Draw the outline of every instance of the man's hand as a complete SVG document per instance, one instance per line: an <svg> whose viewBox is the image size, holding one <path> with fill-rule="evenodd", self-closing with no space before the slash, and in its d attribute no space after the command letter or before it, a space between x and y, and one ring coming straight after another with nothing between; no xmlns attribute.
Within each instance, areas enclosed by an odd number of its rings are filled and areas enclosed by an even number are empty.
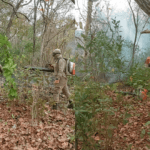
<svg viewBox="0 0 150 150"><path fill-rule="evenodd" d="M59 80L55 80L54 83L59 83Z"/></svg>

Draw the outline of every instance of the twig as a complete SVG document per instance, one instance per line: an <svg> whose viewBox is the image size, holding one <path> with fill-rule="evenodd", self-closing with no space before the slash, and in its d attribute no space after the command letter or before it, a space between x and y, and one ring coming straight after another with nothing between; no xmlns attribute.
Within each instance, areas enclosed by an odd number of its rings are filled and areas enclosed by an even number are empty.
<svg viewBox="0 0 150 150"><path fill-rule="evenodd" d="M9 5L13 8L13 12L14 11L16 16L18 17L16 18L19 18L16 11L15 10L14 6L10 3L9 2L5 2L4 0L1 1Z"/></svg>
<svg viewBox="0 0 150 150"><path fill-rule="evenodd" d="M22 7L24 6L27 5L33 1L31 0L27 3L20 6Z"/></svg>
<svg viewBox="0 0 150 150"><path fill-rule="evenodd" d="M78 37L75 36L75 38L76 38L82 42L84 44L82 40Z"/></svg>
<svg viewBox="0 0 150 150"><path fill-rule="evenodd" d="M20 12L16 12L22 15L30 22L30 19L24 14Z"/></svg>

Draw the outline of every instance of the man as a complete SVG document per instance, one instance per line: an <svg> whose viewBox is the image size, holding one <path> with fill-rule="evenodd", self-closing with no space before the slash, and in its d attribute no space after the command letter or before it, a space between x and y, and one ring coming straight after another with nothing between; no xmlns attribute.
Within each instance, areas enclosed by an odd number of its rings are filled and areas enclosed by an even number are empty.
<svg viewBox="0 0 150 150"><path fill-rule="evenodd" d="M55 80L54 82L55 86L53 96L54 100L56 103L56 105L53 105L53 109L57 109L57 108L59 101L59 96L62 91L66 96L69 100L70 93L68 88L67 83L68 79L67 81L66 70L66 60L64 59L63 58L61 54L61 50L59 49L55 49L53 52L53 56L56 63L55 62L54 69ZM69 103L68 108L72 108L73 106L70 100L69 101Z"/></svg>

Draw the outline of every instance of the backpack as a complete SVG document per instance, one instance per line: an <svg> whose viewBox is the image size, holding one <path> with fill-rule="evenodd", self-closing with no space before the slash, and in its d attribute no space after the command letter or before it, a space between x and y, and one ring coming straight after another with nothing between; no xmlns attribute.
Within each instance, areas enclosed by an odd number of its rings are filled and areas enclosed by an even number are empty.
<svg viewBox="0 0 150 150"><path fill-rule="evenodd" d="M75 63L70 61L66 58L63 58L66 62L66 71L65 69L66 75L70 76L71 75L75 75ZM60 58L57 63L59 63L59 61L61 58Z"/></svg>

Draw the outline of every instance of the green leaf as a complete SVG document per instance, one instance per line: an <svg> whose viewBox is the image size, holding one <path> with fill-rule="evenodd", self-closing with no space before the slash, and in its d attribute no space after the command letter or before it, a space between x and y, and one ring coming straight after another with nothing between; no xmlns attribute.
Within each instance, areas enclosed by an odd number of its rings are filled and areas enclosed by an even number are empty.
<svg viewBox="0 0 150 150"><path fill-rule="evenodd" d="M127 113L125 115L125 119L129 118L133 115Z"/></svg>
<svg viewBox="0 0 150 150"><path fill-rule="evenodd" d="M99 108L95 110L95 112L99 112L103 109L101 108Z"/></svg>
<svg viewBox="0 0 150 150"><path fill-rule="evenodd" d="M108 128L109 129L116 129L116 127L111 124Z"/></svg>
<svg viewBox="0 0 150 150"><path fill-rule="evenodd" d="M71 142L75 141L75 136L73 136L70 138Z"/></svg>
<svg viewBox="0 0 150 150"><path fill-rule="evenodd" d="M150 132L148 132L147 133L150 137Z"/></svg>
<svg viewBox="0 0 150 150"><path fill-rule="evenodd" d="M145 123L145 126L148 126L150 123L150 121L149 121Z"/></svg>
<svg viewBox="0 0 150 150"><path fill-rule="evenodd" d="M131 150L132 145L131 143L128 147L128 150Z"/></svg>
<svg viewBox="0 0 150 150"><path fill-rule="evenodd" d="M128 122L128 120L124 119L123 122L123 123L125 126Z"/></svg>
<svg viewBox="0 0 150 150"><path fill-rule="evenodd" d="M115 113L114 112L110 112L109 115L115 115Z"/></svg>
<svg viewBox="0 0 150 150"><path fill-rule="evenodd" d="M141 138L143 138L146 132L145 133L145 129L142 129L141 133L140 137L141 135Z"/></svg>
<svg viewBox="0 0 150 150"><path fill-rule="evenodd" d="M141 133L145 135L145 130L144 128L141 132Z"/></svg>
<svg viewBox="0 0 150 150"><path fill-rule="evenodd" d="M150 146L149 145L145 145L149 148L150 150Z"/></svg>
<svg viewBox="0 0 150 150"><path fill-rule="evenodd" d="M15 118L13 114L12 115L13 120Z"/></svg>
<svg viewBox="0 0 150 150"><path fill-rule="evenodd" d="M86 39L86 35L82 33L81 36L82 38L83 36L84 40Z"/></svg>
<svg viewBox="0 0 150 150"><path fill-rule="evenodd" d="M78 43L77 48L86 49L82 46L80 46L82 45Z"/></svg>
<svg viewBox="0 0 150 150"><path fill-rule="evenodd" d="M107 129L107 133L110 138L112 137L112 133L113 133L112 129Z"/></svg>

